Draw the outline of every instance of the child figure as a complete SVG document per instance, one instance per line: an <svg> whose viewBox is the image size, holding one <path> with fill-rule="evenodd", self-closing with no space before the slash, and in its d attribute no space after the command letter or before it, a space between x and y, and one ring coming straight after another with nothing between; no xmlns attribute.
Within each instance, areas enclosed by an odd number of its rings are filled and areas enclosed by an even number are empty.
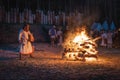
<svg viewBox="0 0 120 80"><path fill-rule="evenodd" d="M30 38L28 37L31 35L32 35L29 29L30 25L29 27L29 24L26 24L24 25L22 30L20 30L19 34L19 38L18 36L20 45L19 56L20 61L21 59L21 55L30 55L30 57L34 57L32 56L33 50L33 49Z"/></svg>

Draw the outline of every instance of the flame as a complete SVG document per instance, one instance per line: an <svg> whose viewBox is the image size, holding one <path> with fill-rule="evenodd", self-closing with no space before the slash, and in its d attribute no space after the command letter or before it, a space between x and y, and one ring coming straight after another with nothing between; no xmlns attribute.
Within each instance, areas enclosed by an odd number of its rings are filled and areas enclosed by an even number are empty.
<svg viewBox="0 0 120 80"><path fill-rule="evenodd" d="M85 30L80 33L82 34L76 35L76 36L73 41L75 43L82 43L90 38L87 37L87 35L85 35Z"/></svg>
<svg viewBox="0 0 120 80"><path fill-rule="evenodd" d="M77 32L73 34L70 35L64 44L64 48L66 48L65 58L66 57L68 59L74 60L78 60L82 58L86 59L87 60L92 60L94 59L87 57L89 58L84 57L87 55L87 56L96 55L98 52L96 49L97 46L95 41L98 39L93 39L88 36L86 32L85 28L82 28L81 32Z"/></svg>

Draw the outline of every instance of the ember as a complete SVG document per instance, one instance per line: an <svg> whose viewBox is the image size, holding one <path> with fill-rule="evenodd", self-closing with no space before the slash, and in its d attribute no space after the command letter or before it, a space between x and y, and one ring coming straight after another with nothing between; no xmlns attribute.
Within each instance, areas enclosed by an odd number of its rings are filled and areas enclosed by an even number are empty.
<svg viewBox="0 0 120 80"><path fill-rule="evenodd" d="M77 30L78 31L72 34L71 33L69 37L69 34L66 40L63 45L64 49L64 51L62 57L68 60L80 60L84 61L89 60L97 59L97 57L98 51L96 49L97 45L95 41L99 39L99 37L94 39L93 39L88 36L87 35L86 30L83 26L81 29Z"/></svg>

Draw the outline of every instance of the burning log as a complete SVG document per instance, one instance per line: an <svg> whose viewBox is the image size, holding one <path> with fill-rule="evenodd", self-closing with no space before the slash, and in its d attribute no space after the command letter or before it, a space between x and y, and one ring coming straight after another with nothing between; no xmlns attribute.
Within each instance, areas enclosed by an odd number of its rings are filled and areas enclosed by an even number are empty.
<svg viewBox="0 0 120 80"><path fill-rule="evenodd" d="M71 39L66 42L62 56L62 58L64 58L68 60L79 60L86 61L87 58L92 58L90 57L96 58L97 61L98 57L98 54L97 56L98 51L96 50L97 44L94 42L100 39L102 37L98 37L94 39L90 38L85 34L85 30L83 30L83 31L74 37L72 38L74 39L69 38Z"/></svg>

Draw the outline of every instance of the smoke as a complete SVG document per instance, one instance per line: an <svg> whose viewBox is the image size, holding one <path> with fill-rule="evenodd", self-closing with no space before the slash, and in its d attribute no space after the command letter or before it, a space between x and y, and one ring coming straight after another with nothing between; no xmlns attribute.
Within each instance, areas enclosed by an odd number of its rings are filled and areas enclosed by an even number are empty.
<svg viewBox="0 0 120 80"><path fill-rule="evenodd" d="M88 15L88 13L85 12L87 12L89 11L84 12L84 13L80 13L77 11L73 13L70 13L69 16L67 23L68 23L67 26L67 27L69 31L74 30L74 28L79 27L77 26L81 27L82 25L86 25L89 29L94 22L99 20L100 15L100 11L98 10L94 10L96 11L92 11L90 14L90 11Z"/></svg>
<svg viewBox="0 0 120 80"><path fill-rule="evenodd" d="M89 36L88 34L92 24L99 19L99 12L95 12L88 15L86 14L82 14L78 12L74 12L76 13L71 13L69 19L68 18L68 23L67 27L68 25L67 29L68 29L64 37L64 41L63 46L64 48L67 42L67 44L68 46L70 42L71 44L71 42L75 37L78 33L79 35L84 29L86 31L86 35Z"/></svg>

